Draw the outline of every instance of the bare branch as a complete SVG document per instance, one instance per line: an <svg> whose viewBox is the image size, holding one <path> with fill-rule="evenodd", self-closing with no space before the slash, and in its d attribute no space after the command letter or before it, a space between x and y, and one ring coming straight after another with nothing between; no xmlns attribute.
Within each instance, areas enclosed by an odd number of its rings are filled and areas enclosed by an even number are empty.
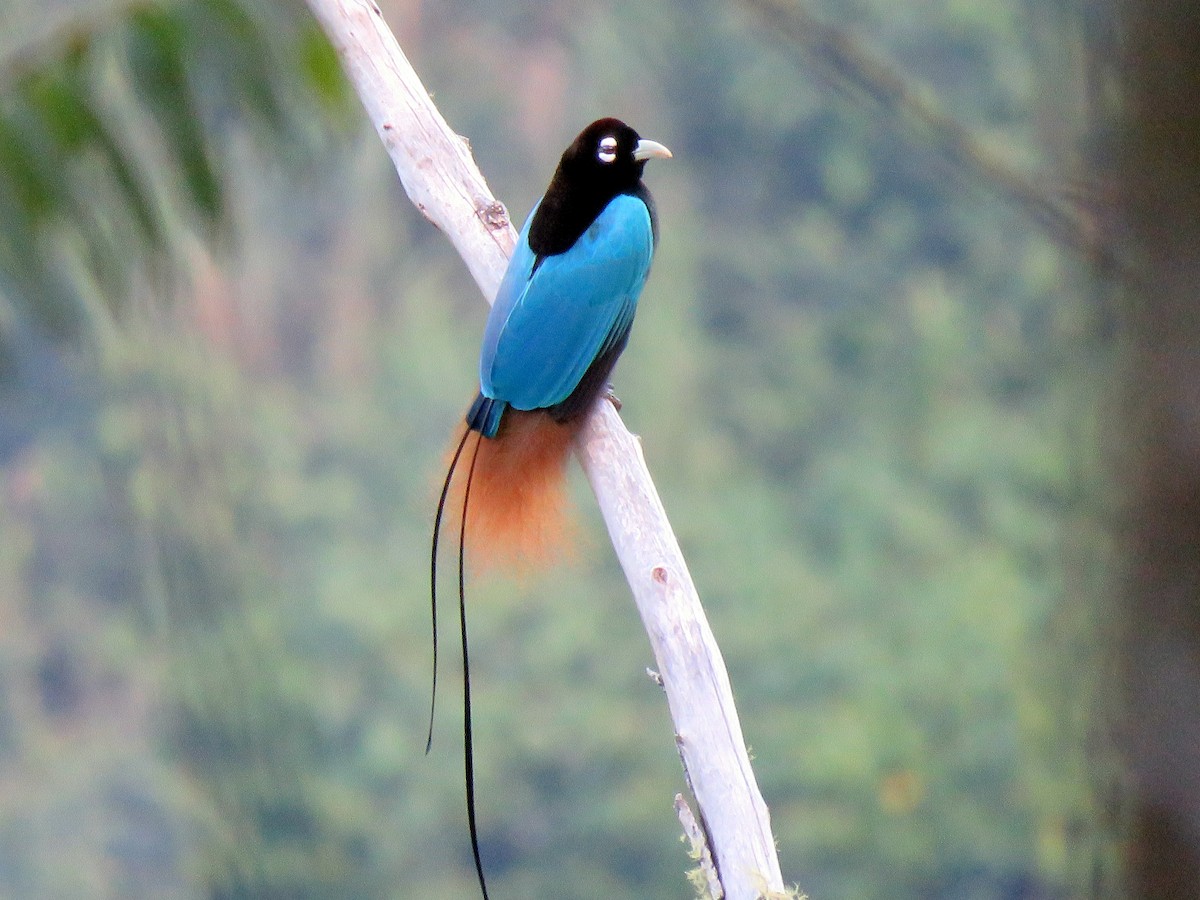
<svg viewBox="0 0 1200 900"><path fill-rule="evenodd" d="M726 897L732 900L754 900L765 890L784 889L766 807L751 768L724 663L637 443L610 403L601 402L580 435L577 453L595 494L648 633L663 682L680 752ZM498 287L515 237L507 217L491 195L464 142L445 123L384 22L377 6L369 0L309 0L309 5L331 39L413 202L454 244L490 303Z"/></svg>
<svg viewBox="0 0 1200 900"><path fill-rule="evenodd" d="M493 300L517 237L503 206L496 201L472 157L466 140L453 132L432 101L388 27L377 4L368 0L345 2L310 0L309 5L331 41L368 115L395 166L405 189L416 208L445 234L458 251L489 303Z"/></svg>
<svg viewBox="0 0 1200 900"><path fill-rule="evenodd" d="M579 456L590 481L649 636L676 731L676 741L691 788L710 839L710 846L727 898L757 898L764 879L769 888L782 890L783 884L766 806L752 772L723 659L705 616L689 572L643 458L639 441L625 429L612 404L600 403L581 434Z"/></svg>

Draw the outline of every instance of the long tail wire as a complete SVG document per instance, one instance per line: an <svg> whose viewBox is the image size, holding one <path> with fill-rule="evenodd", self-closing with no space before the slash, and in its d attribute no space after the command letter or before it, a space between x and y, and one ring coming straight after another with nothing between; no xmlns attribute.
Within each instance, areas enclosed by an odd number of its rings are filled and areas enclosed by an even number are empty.
<svg viewBox="0 0 1200 900"><path fill-rule="evenodd" d="M473 755L473 737L465 594L465 538L470 490L481 443L483 439L481 434L476 442L464 492L462 521L460 525L458 571L460 631L462 644L464 773L466 802L471 848L483 900L488 900L488 893L479 848L476 813Z"/></svg>
<svg viewBox="0 0 1200 900"><path fill-rule="evenodd" d="M473 740L468 643L465 601L465 536L470 492L482 438L479 434L472 455L463 497L463 507L459 533L458 576L459 614L462 652L464 777L467 814L472 855L483 900L489 900L479 847L475 795ZM445 505L454 473L471 431L466 429L451 460L440 496L435 519L431 551L431 616L433 640L433 671L429 726L426 748L426 755L431 748L436 698L438 649L437 638L437 624L436 573L439 537Z"/></svg>
<svg viewBox="0 0 1200 900"><path fill-rule="evenodd" d="M430 585L431 589L432 659L432 687L427 739L425 750L426 756L430 752L432 741L437 689L438 663L437 590L437 569L439 541L444 510L454 473L470 433L470 429L465 429L450 462L438 502L432 536Z"/></svg>

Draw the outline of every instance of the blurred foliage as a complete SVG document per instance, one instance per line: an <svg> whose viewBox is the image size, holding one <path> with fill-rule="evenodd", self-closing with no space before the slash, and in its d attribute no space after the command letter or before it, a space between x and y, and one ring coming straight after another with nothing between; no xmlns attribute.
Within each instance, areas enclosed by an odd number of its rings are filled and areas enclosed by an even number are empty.
<svg viewBox="0 0 1200 900"><path fill-rule="evenodd" d="M297 4L206 2L65 8L64 23L0 58L0 616L1 894L26 897L447 897L474 891L462 806L454 679L447 676L432 756L421 756L428 685L427 541L441 453L471 391L485 306L446 243L409 207L373 134L356 122L325 45ZM1112 412L1121 379L1120 328L1086 265L919 140L901 139L877 106L831 92L741 6L714 2L596 7L538 2L416 3L383 7L415 65L517 219L539 195L562 147L592 117L615 113L676 152L650 171L664 238L617 385L689 559L728 664L788 878L813 897L1040 898L1116 896L1113 761L1107 749L1106 600L1116 574ZM682 782L662 695L643 671L653 660L581 484L586 538L576 558L527 581L475 578L471 616L482 848L497 897L687 897L672 799ZM1089 49L1077 4L1065 0L1030 23L1028 3L856 3L818 11L918 74L956 118L1023 164L1030 179L1069 177L1102 146L1104 120L1081 114Z"/></svg>
<svg viewBox="0 0 1200 900"><path fill-rule="evenodd" d="M189 231L209 241L228 239L230 141L247 134L263 140L282 158L310 154L329 138L324 128L345 118L348 95L332 50L301 4L199 0L185 4L139 3L104 9L82 6L50 19L56 27L15 42L12 31L0 61L0 280L6 300L53 335L78 336L96 327L97 303L120 307L140 280L161 292L168 284ZM0 328L0 354L13 338Z"/></svg>

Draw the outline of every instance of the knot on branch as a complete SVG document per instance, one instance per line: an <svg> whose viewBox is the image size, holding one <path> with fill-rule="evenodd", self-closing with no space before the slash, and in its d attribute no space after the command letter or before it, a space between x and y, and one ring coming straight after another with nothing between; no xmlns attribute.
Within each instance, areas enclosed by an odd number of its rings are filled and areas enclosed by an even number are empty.
<svg viewBox="0 0 1200 900"><path fill-rule="evenodd" d="M496 231L507 229L510 223L507 211L503 204L496 200L480 198L476 200L475 213L489 231Z"/></svg>

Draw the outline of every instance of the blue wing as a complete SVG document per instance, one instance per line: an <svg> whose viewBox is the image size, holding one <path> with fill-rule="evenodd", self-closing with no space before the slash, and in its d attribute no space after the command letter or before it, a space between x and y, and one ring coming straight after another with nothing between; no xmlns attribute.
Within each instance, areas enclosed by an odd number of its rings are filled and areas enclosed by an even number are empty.
<svg viewBox="0 0 1200 900"><path fill-rule="evenodd" d="M650 212L641 198L621 194L612 200L573 246L565 253L544 257L534 272L534 255L528 246L528 232L537 207L526 221L487 322L480 359L481 396L520 409L540 409L560 403L572 393L596 357L624 338L632 323L638 299L649 270L654 246ZM491 431L500 424L497 412Z"/></svg>

